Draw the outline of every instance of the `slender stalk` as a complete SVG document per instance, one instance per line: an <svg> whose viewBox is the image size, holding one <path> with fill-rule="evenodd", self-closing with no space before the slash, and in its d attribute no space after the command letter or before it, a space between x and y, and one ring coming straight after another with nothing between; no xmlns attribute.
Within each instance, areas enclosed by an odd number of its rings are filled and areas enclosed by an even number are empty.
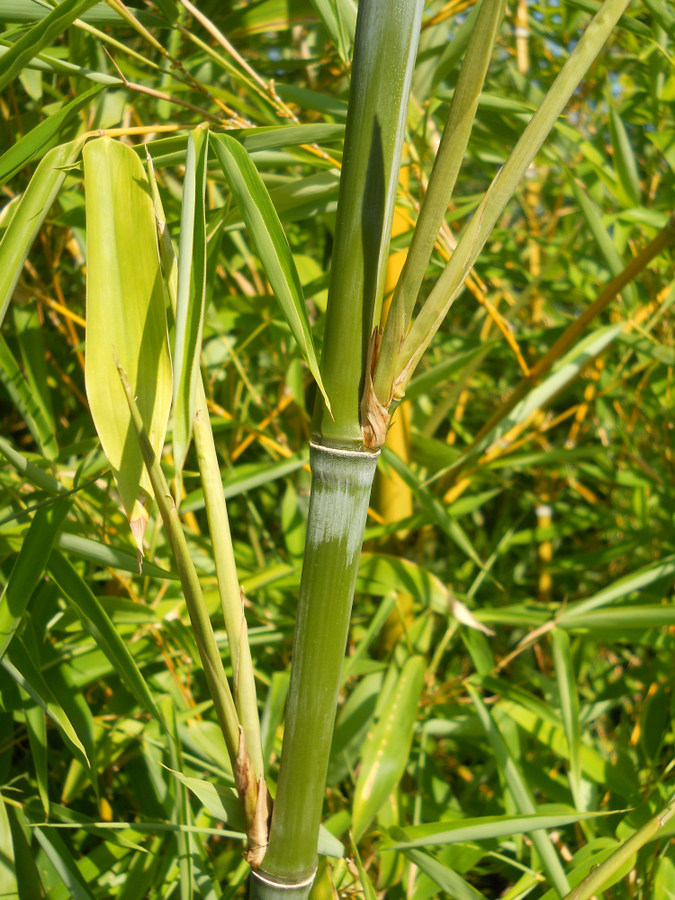
<svg viewBox="0 0 675 900"><path fill-rule="evenodd" d="M267 811L267 793L262 775L256 781L247 749L243 729L240 724L236 707L224 669L194 563L191 558L176 506L157 458L148 438L139 409L132 395L127 376L118 362L118 369L130 411L132 421L162 519L166 529L178 572L200 658L203 666L210 694L227 747L246 824L249 843L247 858L252 865L258 864L264 852Z"/></svg>
<svg viewBox="0 0 675 900"><path fill-rule="evenodd" d="M619 870L648 842L657 838L660 832L675 813L675 796L663 809L640 828L627 840L607 859L591 871L581 883L565 896L563 900L589 900L598 894L609 879Z"/></svg>
<svg viewBox="0 0 675 900"><path fill-rule="evenodd" d="M570 98L588 69L594 61L628 4L629 0L605 0L568 58L543 101L518 141L507 161L497 174L472 218L466 227L452 256L425 302L402 344L398 359L398 376L393 386L394 398L402 397L416 367L459 293L469 272L523 175L541 147Z"/></svg>
<svg viewBox="0 0 675 900"><path fill-rule="evenodd" d="M236 762L235 774L245 812L248 834L247 860L255 868L262 859L267 841L267 790L264 780L264 767L254 671L248 638L248 632L235 562L227 511L213 435L208 414L202 380L200 374L197 387L196 413L193 423L193 431L216 570L217 580L232 662L234 685L234 703L242 731Z"/></svg>
<svg viewBox="0 0 675 900"><path fill-rule="evenodd" d="M186 540L171 493L154 451L150 444L140 412L132 395L126 374L118 363L118 369L145 464L148 470L157 503L171 546L198 648L215 708L232 762L236 760L239 747L239 723L234 703L203 597L197 573L189 553Z"/></svg>

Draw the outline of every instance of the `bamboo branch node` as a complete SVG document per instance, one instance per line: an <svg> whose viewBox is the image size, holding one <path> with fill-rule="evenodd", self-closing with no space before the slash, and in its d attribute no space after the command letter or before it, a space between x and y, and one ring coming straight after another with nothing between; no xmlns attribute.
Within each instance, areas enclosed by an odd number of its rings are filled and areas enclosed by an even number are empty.
<svg viewBox="0 0 675 900"><path fill-rule="evenodd" d="M258 870L252 870L252 876L263 884L274 888L277 890L291 890L296 891L300 889L310 887L313 883L316 873L316 869L311 875L297 882L290 883L277 881L266 877Z"/></svg>

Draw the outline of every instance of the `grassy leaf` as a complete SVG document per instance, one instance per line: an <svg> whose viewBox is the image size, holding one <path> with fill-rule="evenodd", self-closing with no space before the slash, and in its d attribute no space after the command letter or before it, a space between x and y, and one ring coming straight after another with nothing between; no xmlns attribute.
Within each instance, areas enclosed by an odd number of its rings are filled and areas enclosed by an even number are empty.
<svg viewBox="0 0 675 900"><path fill-rule="evenodd" d="M79 138L71 142L54 148L43 157L36 170L14 213L13 217L0 243L0 325L4 319L5 314L29 251L62 185L66 175L65 168L72 164L78 157L85 138Z"/></svg>
<svg viewBox="0 0 675 900"><path fill-rule="evenodd" d="M50 460L57 458L58 452L53 426L40 399L39 395L21 370L9 346L2 335L0 335L0 379L11 399L20 413L43 455Z"/></svg>
<svg viewBox="0 0 675 900"><path fill-rule="evenodd" d="M198 383L200 376L200 361L205 305L206 271L206 235L205 202L206 171L208 152L208 130L202 125L189 134L181 218L174 356L173 361L175 372L173 387L173 443L176 471L181 472L187 454L192 432L192 421L195 414Z"/></svg>
<svg viewBox="0 0 675 900"><path fill-rule="evenodd" d="M140 553L142 549L142 535L149 515L143 504L153 494L117 371L117 359L126 371L155 455L161 454L171 399L171 368L167 336L165 296L160 269L153 204L146 175L136 154L127 146L104 137L88 143L83 153L84 161L87 225L87 321L85 379L92 416L114 477Z"/></svg>
<svg viewBox="0 0 675 900"><path fill-rule="evenodd" d="M35 829L35 835L40 845L57 872L61 880L68 890L68 895L71 900L94 900L94 896L90 891L86 881L79 868L76 860L63 840L53 829L39 827Z"/></svg>
<svg viewBox="0 0 675 900"><path fill-rule="evenodd" d="M14 143L0 158L0 185L4 184L37 156L43 156L46 150L56 140L63 129L80 111L90 104L93 97L101 90L103 86L95 86L78 95L75 99L63 106Z"/></svg>
<svg viewBox="0 0 675 900"><path fill-rule="evenodd" d="M88 9L96 4L99 0L62 0L46 17L33 26L12 45L9 51L0 58L0 90L4 89L11 81L19 75L26 64L44 48L65 31L71 23Z"/></svg>
<svg viewBox="0 0 675 900"><path fill-rule="evenodd" d="M572 811L565 813L540 813L528 815L512 815L490 816L468 819L458 819L409 827L405 829L397 828L383 845L383 849L392 850L399 850L477 841L484 841L511 835L525 833L542 829L556 829L602 815L612 815L616 812L590 813Z"/></svg>
<svg viewBox="0 0 675 900"><path fill-rule="evenodd" d="M368 737L363 749L362 762L355 788L352 825L356 840L362 836L368 825L400 780L407 763L413 736L418 704L424 686L425 660L419 657L411 657L406 663L376 725Z"/></svg>
<svg viewBox="0 0 675 900"><path fill-rule="evenodd" d="M609 102L609 120L610 132L614 154L614 162L619 184L624 194L623 201L627 206L639 206L641 192L637 165L634 153L630 143L626 129L613 103Z"/></svg>
<svg viewBox="0 0 675 900"><path fill-rule="evenodd" d="M147 683L137 666L125 642L119 635L104 608L68 560L60 552L54 552L48 569L64 593L66 599L75 609L83 625L109 660L122 681L144 709L163 726L163 720Z"/></svg>
<svg viewBox="0 0 675 900"><path fill-rule="evenodd" d="M239 142L227 135L212 135L212 145L252 239L274 294L279 303L293 335L327 403L329 403L321 378L301 283L285 233L267 190L250 158Z"/></svg>
<svg viewBox="0 0 675 900"><path fill-rule="evenodd" d="M75 753L77 759L89 767L89 762L84 744L78 735L75 728L62 707L58 702L42 674L35 666L30 656L18 638L10 651L2 660L1 665L14 680L44 711L58 727L66 741Z"/></svg>
<svg viewBox="0 0 675 900"><path fill-rule="evenodd" d="M14 565L0 600L0 659L2 658L20 623L32 594L41 579L59 529L68 511L68 502L58 501L38 510L25 537L18 557Z"/></svg>

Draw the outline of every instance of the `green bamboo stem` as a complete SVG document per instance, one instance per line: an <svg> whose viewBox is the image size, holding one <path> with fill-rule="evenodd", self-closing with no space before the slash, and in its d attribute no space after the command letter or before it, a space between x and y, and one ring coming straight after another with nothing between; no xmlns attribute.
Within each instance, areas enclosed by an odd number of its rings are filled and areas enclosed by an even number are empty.
<svg viewBox="0 0 675 900"><path fill-rule="evenodd" d="M200 376L197 392L197 411L193 424L193 430L212 546L219 591L232 662L234 682L234 700L257 782L263 774L264 768L254 673L232 543L228 516L218 461L202 381Z"/></svg>
<svg viewBox="0 0 675 900"><path fill-rule="evenodd" d="M423 8L422 0L364 0L359 4L344 151L321 367L322 376L331 404L331 412L318 402L313 423L314 434L338 447L359 449L364 446L358 410L366 378L365 364L375 320L381 304L407 112L407 106Z"/></svg>
<svg viewBox="0 0 675 900"><path fill-rule="evenodd" d="M312 485L305 556L302 576L282 755L268 848L260 873L252 882L253 897L266 898L277 896L273 891L281 890L286 898L302 898L308 893L317 863L317 840L325 790L325 782L353 596L371 488L378 454L338 449L311 444Z"/></svg>
<svg viewBox="0 0 675 900"><path fill-rule="evenodd" d="M186 540L171 492L148 438L140 411L132 395L126 374L118 362L118 369L131 414L132 422L149 475L162 520L166 529L183 591L195 638L216 712L233 766L239 750L239 724L236 710L204 600L197 573L189 553Z"/></svg>
<svg viewBox="0 0 675 900"><path fill-rule="evenodd" d="M666 824L675 814L675 796L669 802L666 807L639 829L627 840L607 859L591 871L584 880L566 895L562 900L589 900L598 894L614 874L618 871L648 842L657 838Z"/></svg>

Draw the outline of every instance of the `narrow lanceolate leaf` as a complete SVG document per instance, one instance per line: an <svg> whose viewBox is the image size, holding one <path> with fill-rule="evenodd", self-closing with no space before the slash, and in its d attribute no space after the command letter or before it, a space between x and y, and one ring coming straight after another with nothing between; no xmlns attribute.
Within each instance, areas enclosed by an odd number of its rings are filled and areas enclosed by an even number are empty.
<svg viewBox="0 0 675 900"><path fill-rule="evenodd" d="M47 16L32 27L18 40L11 47L9 51L0 58L0 90L4 89L9 82L19 75L26 64L57 37L77 18L88 9L96 4L99 0L62 0Z"/></svg>
<svg viewBox="0 0 675 900"><path fill-rule="evenodd" d="M43 157L19 203L0 243L0 323L1 325L30 248L50 209L66 176L66 168L77 159L85 139L82 137L68 143L54 148Z"/></svg>
<svg viewBox="0 0 675 900"><path fill-rule="evenodd" d="M350 60L351 50L353 44L356 21L356 0L311 0L315 7L338 50L343 63L348 64Z"/></svg>
<svg viewBox="0 0 675 900"><path fill-rule="evenodd" d="M0 897L13 899L19 897L18 891L12 834L8 815L3 797L0 794Z"/></svg>
<svg viewBox="0 0 675 900"><path fill-rule="evenodd" d="M576 679L569 638L565 631L554 628L551 635L554 662L562 713L570 754L570 768L569 779L574 802L577 809L583 808L583 798L581 790L581 743L579 715L579 701Z"/></svg>
<svg viewBox="0 0 675 900"><path fill-rule="evenodd" d="M623 194L621 198L626 205L635 206L639 205L641 192L637 165L627 132L619 114L611 104L609 110L610 115L609 122L611 139L614 152L614 162L620 190Z"/></svg>
<svg viewBox="0 0 675 900"><path fill-rule="evenodd" d="M94 95L102 89L102 85L97 85L82 93L69 103L62 106L52 115L48 117L10 147L0 158L0 185L3 185L25 166L38 156L43 156L47 148L55 143L60 132L77 114L81 110L90 103Z"/></svg>
<svg viewBox="0 0 675 900"><path fill-rule="evenodd" d="M68 560L56 550L50 561L49 570L64 594L68 603L74 608L84 627L94 639L113 667L116 673L141 706L164 727L164 722L146 682L138 668L127 646L118 633L107 612Z"/></svg>
<svg viewBox="0 0 675 900"><path fill-rule="evenodd" d="M88 143L83 152L84 162L87 225L87 317L85 381L94 424L115 477L120 496L140 553L148 512L144 505L152 490L131 421L131 417L117 370L117 361L124 366L155 455L161 454L170 407L172 378L167 335L165 300L158 253L154 210L148 182L140 160L131 148L105 137Z"/></svg>
<svg viewBox="0 0 675 900"><path fill-rule="evenodd" d="M78 760L85 766L89 766L89 761L84 744L67 714L56 698L41 672L37 668L28 652L17 637L10 651L2 660L1 665L10 676L58 727L64 739L70 746Z"/></svg>
<svg viewBox="0 0 675 900"><path fill-rule="evenodd" d="M363 753L362 763L355 791L352 823L354 835L357 841L400 780L408 760L419 700L424 686L425 660L420 657L412 657L406 663L377 724L367 739Z"/></svg>
<svg viewBox="0 0 675 900"><path fill-rule="evenodd" d="M68 503L62 500L44 507L35 514L0 600L0 659L4 654L23 616L31 596L41 577L50 555L55 538L68 510Z"/></svg>
<svg viewBox="0 0 675 900"><path fill-rule="evenodd" d="M75 857L66 844L55 829L47 827L37 827L34 832L37 840L50 862L54 867L67 890L67 895L74 900L94 900L94 895L90 892L85 879L79 869Z"/></svg>
<svg viewBox="0 0 675 900"><path fill-rule="evenodd" d="M500 731L478 692L471 684L467 684L467 690L491 745L498 765L519 812L523 814L536 814L536 808L528 784L510 752ZM541 858L543 868L552 884L561 896L569 890L567 879L558 855L551 839L545 830L537 830L531 832L533 842Z"/></svg>
<svg viewBox="0 0 675 900"><path fill-rule="evenodd" d="M301 283L284 230L264 184L248 155L239 142L226 134L212 135L212 145L261 261L273 292L280 305L292 333L327 403L328 399L323 386L312 338L309 320Z"/></svg>
<svg viewBox="0 0 675 900"><path fill-rule="evenodd" d="M53 460L58 456L58 449L53 429L53 424L49 421L44 409L40 402L40 398L19 366L9 346L2 335L0 335L0 380L20 414L34 439L40 451L46 458Z"/></svg>
<svg viewBox="0 0 675 900"><path fill-rule="evenodd" d="M205 194L208 147L208 131L206 126L199 126L189 135L181 217L174 358L175 376L173 388L173 443L176 471L181 473L190 443L200 371L199 366L204 316L206 275L206 241Z"/></svg>
<svg viewBox="0 0 675 900"><path fill-rule="evenodd" d="M456 249L414 322L401 348L399 356L399 374L394 393L401 397L415 368L459 293L468 274L508 201L513 195L518 183L541 147L580 81L601 50L628 4L628 0L607 0L602 5L571 53L543 101L514 148L508 160L498 173L461 237Z"/></svg>

